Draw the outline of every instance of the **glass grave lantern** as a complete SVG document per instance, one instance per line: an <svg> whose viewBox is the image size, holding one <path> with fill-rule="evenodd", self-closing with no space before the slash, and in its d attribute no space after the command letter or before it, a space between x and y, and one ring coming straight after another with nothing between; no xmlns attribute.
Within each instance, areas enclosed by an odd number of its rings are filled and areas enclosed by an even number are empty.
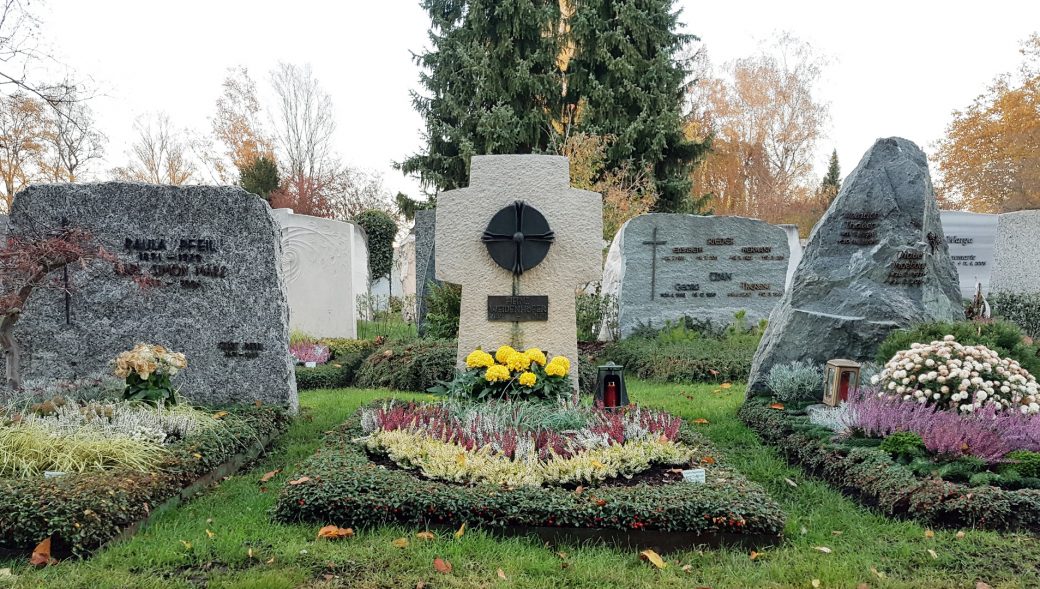
<svg viewBox="0 0 1040 589"><path fill-rule="evenodd" d="M859 389L861 364L852 360L842 359L832 359L826 363L824 383L823 403L833 407L848 399L850 392Z"/></svg>
<svg viewBox="0 0 1040 589"><path fill-rule="evenodd" d="M623 373L624 368L613 363L609 363L598 367L598 372L595 391L595 402L609 408L626 407L629 403Z"/></svg>

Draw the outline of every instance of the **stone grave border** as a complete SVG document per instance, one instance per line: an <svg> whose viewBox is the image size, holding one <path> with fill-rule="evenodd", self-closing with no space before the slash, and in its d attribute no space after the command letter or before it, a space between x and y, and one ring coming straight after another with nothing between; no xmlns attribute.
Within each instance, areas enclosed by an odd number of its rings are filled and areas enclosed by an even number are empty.
<svg viewBox="0 0 1040 589"><path fill-rule="evenodd" d="M894 461L884 452L876 448L858 448L838 447L809 432L813 429L806 415L798 415L787 410L770 408L770 398L760 396L747 399L737 415L763 442L792 464L801 466L808 475L826 482L839 491L885 516L919 521L932 526L946 528L975 528L991 530L1040 532L1040 489L1009 490L991 486L974 486L915 475L909 468Z"/></svg>
<svg viewBox="0 0 1040 589"><path fill-rule="evenodd" d="M633 548L652 548L665 552L704 546L763 547L781 542L786 519L779 505L759 486L731 468L716 463L707 466L709 484L673 483L648 488L654 490L672 487L660 503L653 501L661 496L648 494L643 504L604 514L615 520L612 527L590 527L572 523L591 520L605 505L640 502L635 494L647 490L644 486L622 487L589 487L579 494L568 488L508 489L484 485L472 486L422 479L403 469L389 469L373 462L363 447L351 441L361 436L360 411L327 435L317 452L301 464L290 478L307 480L299 485L284 486L273 515L280 522L306 522L362 528L386 525L399 525L453 531L463 524L500 536L536 537L547 543L584 543ZM712 456L719 455L706 439L684 422L680 437ZM711 507L693 515L688 514L690 503ZM329 470L324 461L341 465L341 469ZM550 522L542 519L551 509ZM596 498L606 501L597 507ZM685 517L690 525L682 526Z"/></svg>

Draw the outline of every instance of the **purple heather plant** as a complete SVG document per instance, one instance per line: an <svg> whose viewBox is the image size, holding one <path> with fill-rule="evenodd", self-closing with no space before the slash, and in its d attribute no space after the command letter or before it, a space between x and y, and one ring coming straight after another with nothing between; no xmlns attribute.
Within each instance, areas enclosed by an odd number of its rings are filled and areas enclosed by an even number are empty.
<svg viewBox="0 0 1040 589"><path fill-rule="evenodd" d="M878 391L866 389L849 396L846 424L870 437L884 437L897 431L908 431L920 435L927 450L933 454L954 457L971 455L993 463L998 462L1008 453L1015 450L1040 451L1040 415L1023 415L1018 412L1001 412L988 405L970 414L960 414L913 402L905 402L898 398L878 395Z"/></svg>
<svg viewBox="0 0 1040 589"><path fill-rule="evenodd" d="M309 342L298 342L290 345L290 352L298 363L314 362L319 365L327 363L330 358L330 349L326 346Z"/></svg>

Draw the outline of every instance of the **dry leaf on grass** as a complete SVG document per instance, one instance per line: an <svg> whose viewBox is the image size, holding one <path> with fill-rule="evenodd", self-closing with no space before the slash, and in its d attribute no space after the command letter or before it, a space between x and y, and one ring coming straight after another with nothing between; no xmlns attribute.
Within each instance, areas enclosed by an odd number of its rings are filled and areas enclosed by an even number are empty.
<svg viewBox="0 0 1040 589"><path fill-rule="evenodd" d="M208 538L211 539L215 537L216 535L215 533L208 529L206 529L205 532Z"/></svg>
<svg viewBox="0 0 1040 589"><path fill-rule="evenodd" d="M392 541L392 545L398 548L402 549L407 548L410 544L409 539L402 537L396 539Z"/></svg>
<svg viewBox="0 0 1040 589"><path fill-rule="evenodd" d="M880 579L884 579L886 574L882 572L877 569L877 568L872 566L871 568L870 566L870 571Z"/></svg>
<svg viewBox="0 0 1040 589"><path fill-rule="evenodd" d="M696 418L692 420L692 423L697 424L708 424L709 422L707 419L703 418Z"/></svg>
<svg viewBox="0 0 1040 589"><path fill-rule="evenodd" d="M756 560L760 555L760 553L756 551L751 551L750 554L750 560Z"/></svg>
<svg viewBox="0 0 1040 589"><path fill-rule="evenodd" d="M773 403L769 406L771 409L778 410L783 410L786 406L782 403Z"/></svg>
<svg viewBox="0 0 1040 589"><path fill-rule="evenodd" d="M958 531L955 536L955 538L959 540L964 539L966 534L962 531Z"/></svg>
<svg viewBox="0 0 1040 589"><path fill-rule="evenodd" d="M839 536L843 534L843 531L839 530L833 530L832 532L832 536Z"/></svg>
<svg viewBox="0 0 1040 589"><path fill-rule="evenodd" d="M934 538L934 533L935 532L930 529L926 529L924 533L924 537L929 539Z"/></svg>
<svg viewBox="0 0 1040 589"><path fill-rule="evenodd" d="M416 533L416 537L422 540L431 541L435 539L435 534L429 531L423 531Z"/></svg>
<svg viewBox="0 0 1040 589"><path fill-rule="evenodd" d="M811 579L811 584L814 589L819 589L821 585L821 583L819 579Z"/></svg>
<svg viewBox="0 0 1040 589"><path fill-rule="evenodd" d="M816 546L815 549L816 550L822 553L826 554L830 554L832 551L832 549L828 547L824 546Z"/></svg>
<svg viewBox="0 0 1040 589"><path fill-rule="evenodd" d="M789 478L784 478L784 481L790 486L794 488L798 486L796 482Z"/></svg>
<svg viewBox="0 0 1040 589"><path fill-rule="evenodd" d="M51 556L51 538L49 537L39 543L33 550L30 560L30 564L35 567L44 567L50 565L54 560Z"/></svg>
<svg viewBox="0 0 1040 589"><path fill-rule="evenodd" d="M501 579L506 581L507 577L503 570L504 569L498 568L497 571L497 576Z"/></svg>
<svg viewBox="0 0 1040 589"><path fill-rule="evenodd" d="M436 571L443 574L448 574L452 572L452 567L451 563L438 557L436 557L433 562L433 566Z"/></svg>
<svg viewBox="0 0 1040 589"><path fill-rule="evenodd" d="M333 525L328 525L321 528L318 532L317 537L331 540L340 539L353 536L354 534L352 528L343 528Z"/></svg>
<svg viewBox="0 0 1040 589"><path fill-rule="evenodd" d="M732 384L728 382L723 382L725 383L720 384L720 388L727 389L733 386L732 385Z"/></svg>
<svg viewBox="0 0 1040 589"><path fill-rule="evenodd" d="M466 527L466 523L464 522L454 534L454 538L458 539L462 537L465 533Z"/></svg>
<svg viewBox="0 0 1040 589"><path fill-rule="evenodd" d="M267 483L278 474L281 472L281 469L275 469L277 470L270 471L266 473L259 479L259 483Z"/></svg>
<svg viewBox="0 0 1040 589"><path fill-rule="evenodd" d="M293 486L302 484L311 480L311 478L307 476L303 476L298 479L289 481L288 484Z"/></svg>
<svg viewBox="0 0 1040 589"><path fill-rule="evenodd" d="M654 551L649 549L640 552L639 555L641 559L652 564L655 568L661 569L665 568L667 565L660 555Z"/></svg>
<svg viewBox="0 0 1040 589"><path fill-rule="evenodd" d="M933 559L937 559L938 557L937 553L936 551L932 549L928 549L928 551L927 551L929 554Z"/></svg>
<svg viewBox="0 0 1040 589"><path fill-rule="evenodd" d="M992 587L988 584L982 581L978 581L976 584L976 589L992 589Z"/></svg>
<svg viewBox="0 0 1040 589"><path fill-rule="evenodd" d="M692 572L693 568L691 564L686 564L681 567L681 570L688 573Z"/></svg>

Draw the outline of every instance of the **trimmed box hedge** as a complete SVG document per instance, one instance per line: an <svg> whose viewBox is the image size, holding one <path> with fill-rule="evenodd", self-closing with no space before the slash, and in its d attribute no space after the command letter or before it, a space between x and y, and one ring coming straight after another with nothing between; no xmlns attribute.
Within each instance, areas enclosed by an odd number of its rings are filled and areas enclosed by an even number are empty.
<svg viewBox="0 0 1040 589"><path fill-rule="evenodd" d="M85 556L140 524L165 502L177 498L183 490L215 471L228 475L227 463L248 454L254 456L263 450L266 443L287 430L290 417L278 407L249 407L231 409L217 435L213 431L195 435L169 448L170 454L154 473L123 470L69 474L55 478L0 479L0 550L29 553L42 540L51 537L55 557Z"/></svg>
<svg viewBox="0 0 1040 589"><path fill-rule="evenodd" d="M844 493L889 516L915 519L935 527L973 527L997 530L1019 530L1040 532L1040 490L1032 489L1008 490L986 485L973 487L932 477L919 477L909 468L894 461L889 454L876 447L848 447L830 441L833 432L810 423L806 416L770 407L770 398L754 397L745 402L739 413L740 419L759 435L764 442L772 446L790 462L801 466L810 474L826 481Z"/></svg>
<svg viewBox="0 0 1040 589"><path fill-rule="evenodd" d="M363 434L358 413L328 435L321 448L298 468L293 478L304 482L284 487L273 514L281 522L308 522L361 528L395 523L424 529L465 524L511 534L550 536L554 532L571 532L570 536L620 542L618 531L625 531L627 544L675 548L678 544L664 540L659 532L673 532L682 545L735 543L758 546L779 541L786 520L778 504L758 485L747 481L740 473L720 464L705 464L707 482L703 484L680 483L624 486L592 486L581 492L560 487L508 489L491 485L468 486L420 478L411 471L374 464L361 446L353 441ZM714 449L688 425L684 425L679 439L714 457ZM642 531L646 541L640 541Z"/></svg>

